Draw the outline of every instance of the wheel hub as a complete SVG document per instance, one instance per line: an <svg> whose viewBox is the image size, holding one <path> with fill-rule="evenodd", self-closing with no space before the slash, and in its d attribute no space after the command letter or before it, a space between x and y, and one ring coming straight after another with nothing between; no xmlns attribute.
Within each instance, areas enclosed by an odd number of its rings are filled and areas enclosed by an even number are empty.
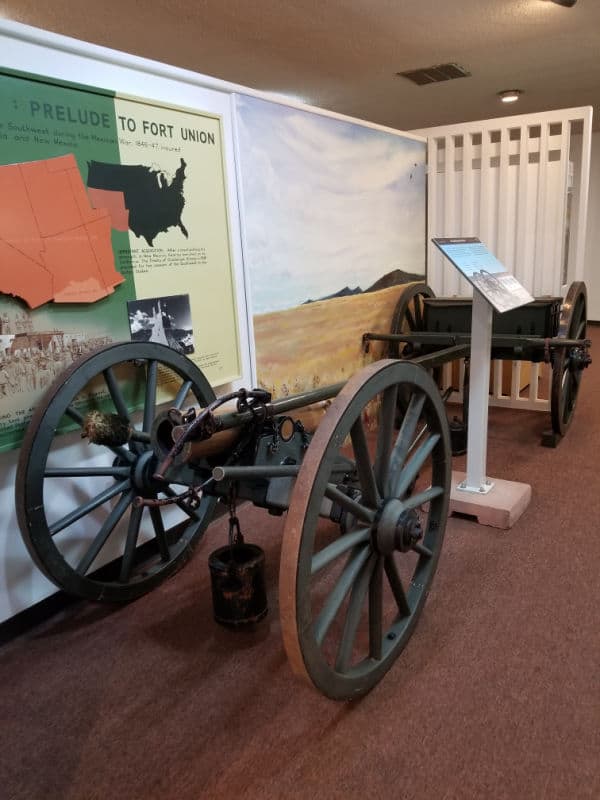
<svg viewBox="0 0 600 800"><path fill-rule="evenodd" d="M569 354L569 362L572 369L581 371L589 366L592 360L585 347L573 347Z"/></svg>
<svg viewBox="0 0 600 800"><path fill-rule="evenodd" d="M372 527L371 534L373 546L377 552L383 555L389 555L396 550L403 552L409 551L424 534L417 513L414 509L406 509L400 500L393 498L385 502Z"/></svg>
<svg viewBox="0 0 600 800"><path fill-rule="evenodd" d="M160 484L152 477L155 471L158 463L153 451L149 450L141 454L137 459L132 468L132 484L141 496L150 496L164 488L164 484Z"/></svg>

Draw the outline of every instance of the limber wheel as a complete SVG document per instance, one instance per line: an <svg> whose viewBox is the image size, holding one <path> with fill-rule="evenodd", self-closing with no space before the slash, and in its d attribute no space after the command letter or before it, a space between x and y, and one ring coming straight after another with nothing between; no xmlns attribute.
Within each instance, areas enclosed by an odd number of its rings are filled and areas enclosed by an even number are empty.
<svg viewBox="0 0 600 800"><path fill-rule="evenodd" d="M551 392L551 413L553 433L564 436L572 420L584 366L582 352L575 348L562 348L554 353ZM562 305L558 336L563 338L584 340L586 336L587 322L587 294L584 282L573 282Z"/></svg>
<svg viewBox="0 0 600 800"><path fill-rule="evenodd" d="M425 330L424 319L424 308L423 299L434 296L433 290L426 283L414 283L408 285L400 296L395 308L392 319L390 333L394 334L409 333L417 333ZM410 357L412 349L410 344L399 342L389 342L388 357L394 358Z"/></svg>
<svg viewBox="0 0 600 800"><path fill-rule="evenodd" d="M394 334L411 333L417 333L425 331L425 318L424 299L435 296L433 291L426 283L410 283L400 296L393 313L390 333ZM388 354L389 358L411 358L415 352L414 343L398 341L389 343ZM401 392L398 397L398 408L400 415L405 412L407 400L405 393ZM432 370L432 374L436 383L440 385L442 367L437 367Z"/></svg>
<svg viewBox="0 0 600 800"><path fill-rule="evenodd" d="M437 566L445 530L450 487L450 450L448 426L440 393L426 370L409 362L386 360L375 362L354 376L333 402L311 441L296 482L284 531L279 587L283 642L293 669L331 699L352 699L370 690L391 666L411 636L426 599ZM399 430L395 428L398 393L405 390L410 399Z"/></svg>
<svg viewBox="0 0 600 800"><path fill-rule="evenodd" d="M213 391L200 370L184 356L163 345L148 343L111 344L83 358L58 377L40 402L29 425L22 447L16 477L16 504L18 518L25 544L42 573L67 592L87 599L114 602L130 601L153 588L184 563L210 521L216 499L203 496L198 509L181 500L167 509L134 507L135 496L158 499L180 493L183 487L157 483L152 479L157 462L149 443L149 433L159 405L183 409L193 404L205 406L214 399ZM81 439L89 420L88 413L95 410L118 425L131 425L135 432L127 445L93 444ZM145 541L143 564L138 562L136 547Z"/></svg>

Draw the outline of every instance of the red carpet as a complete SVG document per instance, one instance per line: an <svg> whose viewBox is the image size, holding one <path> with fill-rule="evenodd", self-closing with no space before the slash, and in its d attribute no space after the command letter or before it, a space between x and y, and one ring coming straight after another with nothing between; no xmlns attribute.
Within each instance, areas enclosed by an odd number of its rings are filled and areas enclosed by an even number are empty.
<svg viewBox="0 0 600 800"><path fill-rule="evenodd" d="M246 506L241 515L246 537L266 548L270 612L256 633L230 633L212 622L207 554L224 542L224 520L212 526L193 560L181 573L145 598L116 611L81 602L0 650L1 717L0 796L9 800L125 800L221 798L391 798L401 800L562 800L600 797L600 671L599 536L600 368L596 363L585 374L574 421L566 439L553 451L538 445L549 418L541 413L490 409L489 475L533 484L533 503L511 532L480 527L467 520L451 519L433 591L412 641L383 681L364 699L348 705L328 701L293 677L283 653L277 610L278 549L283 522ZM591 331L600 348L598 330Z"/></svg>

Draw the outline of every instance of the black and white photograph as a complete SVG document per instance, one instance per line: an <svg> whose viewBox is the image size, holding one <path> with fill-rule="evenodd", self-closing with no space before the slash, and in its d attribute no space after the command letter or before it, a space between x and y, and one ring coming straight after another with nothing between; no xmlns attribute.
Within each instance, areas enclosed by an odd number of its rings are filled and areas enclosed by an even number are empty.
<svg viewBox="0 0 600 800"><path fill-rule="evenodd" d="M152 342L164 344L181 353L188 355L194 353L194 340L191 316L189 295L182 294L131 301L127 303L131 336L132 341L145 342Z"/></svg>
<svg viewBox="0 0 600 800"><path fill-rule="evenodd" d="M90 337L82 333L69 333L56 329L51 331L33 331L0 335L0 398L7 398L19 394L30 394L38 390L45 390L55 379L60 374L76 360L111 341L107 336ZM5 409L0 401L0 411Z"/></svg>

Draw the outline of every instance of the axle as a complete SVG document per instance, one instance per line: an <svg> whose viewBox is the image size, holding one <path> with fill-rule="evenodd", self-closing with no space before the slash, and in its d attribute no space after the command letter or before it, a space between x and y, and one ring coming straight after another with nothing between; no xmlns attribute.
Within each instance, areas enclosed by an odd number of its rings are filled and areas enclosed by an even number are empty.
<svg viewBox="0 0 600 800"><path fill-rule="evenodd" d="M363 345L368 352L368 342L375 341L401 342L428 345L443 345L447 347L459 345L471 344L471 333L451 333L423 331L415 333L387 334L367 332L363 334ZM553 349L558 348L581 347L587 348L591 346L591 340L585 339L577 339L532 337L504 334L494 334L492 338L492 347L511 347L517 350L525 348Z"/></svg>

